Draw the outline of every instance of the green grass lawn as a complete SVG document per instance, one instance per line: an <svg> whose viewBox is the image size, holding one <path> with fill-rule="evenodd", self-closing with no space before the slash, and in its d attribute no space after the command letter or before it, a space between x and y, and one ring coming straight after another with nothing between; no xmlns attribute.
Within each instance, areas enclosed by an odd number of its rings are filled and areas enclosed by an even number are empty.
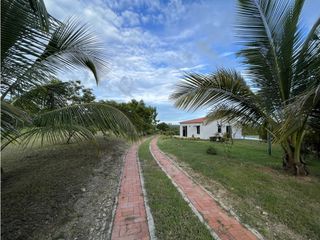
<svg viewBox="0 0 320 240"><path fill-rule="evenodd" d="M194 141L182 140L173 138L161 137L158 143L159 147L164 151L177 157L178 161L185 164L208 181L218 182L221 185L229 192L232 199L232 206L239 216L242 221L254 227L262 233L266 238L287 239L293 239L301 237L304 239L319 239L320 233L320 161L315 159L308 161L309 167L311 171L311 175L307 177L297 177L289 175L281 170L281 157L282 153L279 146L273 146L273 153L271 157L267 155L267 144L256 141L242 140L235 141L228 154L224 143L214 143L207 141ZM217 155L210 155L205 152L210 145L217 149Z"/></svg>
<svg viewBox="0 0 320 240"><path fill-rule="evenodd" d="M168 239L172 240L177 239L192 240L196 239L203 240L212 238L207 228L199 220L166 175L159 167L149 151L149 147L150 139L141 145L139 151L139 156L143 173L148 200L155 223L156 235L158 239Z"/></svg>

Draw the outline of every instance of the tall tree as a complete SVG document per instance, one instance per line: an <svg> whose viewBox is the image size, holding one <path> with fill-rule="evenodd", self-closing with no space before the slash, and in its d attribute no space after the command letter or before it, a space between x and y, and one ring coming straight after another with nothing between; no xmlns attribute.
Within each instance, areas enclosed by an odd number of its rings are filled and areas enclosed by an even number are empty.
<svg viewBox="0 0 320 240"><path fill-rule="evenodd" d="M70 81L68 85L68 96L69 94L68 100L73 104L89 103L94 101L95 99L95 97L92 91L93 90L89 88L85 88L81 83L82 82L78 80L76 81Z"/></svg>
<svg viewBox="0 0 320 240"><path fill-rule="evenodd" d="M55 79L46 84L36 86L18 96L14 96L11 102L12 106L18 107L22 110L30 114L36 114L53 110L63 107L66 107L68 104L68 99L70 95L70 91L69 82L64 82Z"/></svg>
<svg viewBox="0 0 320 240"><path fill-rule="evenodd" d="M221 69L208 75L189 73L177 87L175 93L171 96L175 101L176 106L185 109L194 109L204 106L212 106L212 112L208 115L212 118L224 118L258 126L266 126L267 131L273 135L276 140L280 142L284 152L283 164L286 169L292 171L296 174L304 174L308 173L301 155L301 145L306 129L312 121L310 121L319 103L320 58L320 17L315 23L308 34L299 26L299 22L304 0L286 0L282 1L270 0L239 0L237 10L238 16L236 30L237 37L241 40L242 48L238 53L246 71L247 77L258 90L254 91L249 87L243 77L234 70ZM309 104L307 109L305 103Z"/></svg>

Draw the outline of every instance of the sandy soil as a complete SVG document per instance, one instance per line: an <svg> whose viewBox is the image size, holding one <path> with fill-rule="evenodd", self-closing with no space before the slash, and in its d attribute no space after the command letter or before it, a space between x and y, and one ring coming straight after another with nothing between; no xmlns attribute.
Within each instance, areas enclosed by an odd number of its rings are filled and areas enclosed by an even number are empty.
<svg viewBox="0 0 320 240"><path fill-rule="evenodd" d="M99 155L87 152L94 151L95 147L91 147L85 144L73 149L71 154L60 162L68 161L68 165L64 166L60 164L50 165L54 158L50 158L44 163L37 160L47 154L42 150L30 152L19 161L23 162L27 157L30 163L25 166L33 165L33 170L27 168L18 171L9 165L2 186L2 224L1 239L19 239L23 240L34 239L71 240L110 239L110 233L109 229L123 163L123 156L128 146L122 141L110 139L100 144L100 150ZM42 185L42 178L51 171L33 175L30 171L41 171L49 169L58 175L47 183ZM63 155L68 151L68 147L63 146L55 148L53 155L59 152ZM27 178L18 174L28 174L33 179L22 180ZM26 192L28 186L33 189ZM33 190L38 187L37 192ZM43 188L50 188L44 191Z"/></svg>

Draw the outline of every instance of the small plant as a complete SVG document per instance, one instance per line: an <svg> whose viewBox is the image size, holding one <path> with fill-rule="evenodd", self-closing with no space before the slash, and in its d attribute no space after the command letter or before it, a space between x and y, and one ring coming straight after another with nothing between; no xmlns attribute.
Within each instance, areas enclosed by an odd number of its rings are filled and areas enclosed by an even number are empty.
<svg viewBox="0 0 320 240"><path fill-rule="evenodd" d="M207 154L213 155L217 155L217 153L216 149L212 146L210 146L207 150L207 152L206 150Z"/></svg>
<svg viewBox="0 0 320 240"><path fill-rule="evenodd" d="M232 139L229 138L229 139L224 138L225 141L223 142L224 146L224 151L226 155L227 159L228 157L229 159L230 155L232 149L233 143Z"/></svg>

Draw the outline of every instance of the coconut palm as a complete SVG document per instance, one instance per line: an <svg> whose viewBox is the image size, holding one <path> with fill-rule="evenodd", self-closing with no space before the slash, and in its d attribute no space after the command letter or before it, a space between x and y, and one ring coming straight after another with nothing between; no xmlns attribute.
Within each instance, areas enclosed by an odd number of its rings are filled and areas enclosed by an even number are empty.
<svg viewBox="0 0 320 240"><path fill-rule="evenodd" d="M20 137L19 128L25 124L32 127L32 131L28 133L24 132L24 140L27 136L36 135L37 130L42 137L45 133L52 140L63 136L65 132L73 132L73 136L87 138L91 136L87 127L94 126L100 130L112 132L117 135L126 135L131 137L136 134L129 120L118 110L109 106L94 103L74 106L67 106L33 116L28 116L25 112L11 104L13 99L17 100L22 96L26 97L27 91L30 98L33 89L49 82L57 73L78 68L85 68L90 70L98 83L100 75L104 73L107 68L107 64L103 56L103 49L102 44L95 36L88 25L82 24L77 19L70 19L63 23L49 15L42 0L2 0L1 5L1 128L2 139L7 141L4 145Z"/></svg>
<svg viewBox="0 0 320 240"><path fill-rule="evenodd" d="M293 170L296 174L308 174L300 154L302 141L307 127L319 106L319 90L315 91L319 85L320 67L320 17L307 34L300 26L300 14L305 1L301 0L292 1L288 0L283 1L269 0L239 0L237 10L238 16L236 30L236 35L241 40L242 48L238 53L246 71L246 78L251 81L250 87L241 74L233 70L221 69L209 75L189 73L185 77L182 82L177 85L176 90L171 96L177 107L190 110L210 106L213 110L208 114L212 118L218 118L222 117L228 120L236 120L244 124L249 124L268 127L267 129L281 145L284 151L284 167L289 170ZM310 103L308 110L304 106Z"/></svg>

